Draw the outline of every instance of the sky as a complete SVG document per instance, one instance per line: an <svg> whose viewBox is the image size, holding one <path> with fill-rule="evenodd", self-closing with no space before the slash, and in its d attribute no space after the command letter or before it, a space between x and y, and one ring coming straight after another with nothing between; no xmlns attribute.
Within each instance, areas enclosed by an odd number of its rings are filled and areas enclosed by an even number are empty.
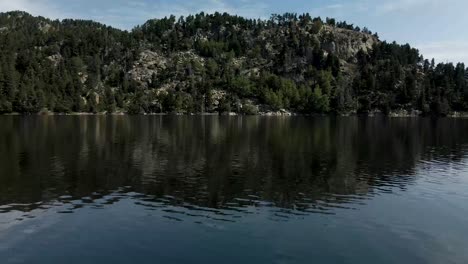
<svg viewBox="0 0 468 264"><path fill-rule="evenodd" d="M216 11L239 15L252 18L269 18L271 14L288 12L299 13L309 13L313 16L332 17L352 23L361 27L365 26L374 32L378 32L381 40L396 41L401 44L409 43L414 47L419 49L425 58L435 58L437 62L463 62L468 65L468 7L468 0L314 0L134 0L130 1L120 0L0 0L0 12L19 10L54 19L72 18L89 19L119 28L129 30L151 18L159 18L173 14L177 16L192 14L202 11L212 13Z"/></svg>

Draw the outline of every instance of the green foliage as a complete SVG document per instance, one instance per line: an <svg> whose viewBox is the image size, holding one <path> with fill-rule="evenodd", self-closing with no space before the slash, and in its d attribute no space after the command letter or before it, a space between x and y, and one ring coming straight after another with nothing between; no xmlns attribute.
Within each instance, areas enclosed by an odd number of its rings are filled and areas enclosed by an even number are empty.
<svg viewBox="0 0 468 264"><path fill-rule="evenodd" d="M249 102L245 102L242 106L242 108L241 110L243 114L248 115L257 115L259 111L257 107Z"/></svg>
<svg viewBox="0 0 468 264"><path fill-rule="evenodd" d="M322 28L323 26L323 22L319 19L318 19L314 21L312 25L311 32L313 34L318 34Z"/></svg>
<svg viewBox="0 0 468 264"><path fill-rule="evenodd" d="M331 26L336 26L336 20L333 18L328 18L327 16L326 21L326 23Z"/></svg>
<svg viewBox="0 0 468 264"><path fill-rule="evenodd" d="M242 97L249 97L253 96L255 92L255 88L252 82L247 78L243 76L237 76L231 81L230 86L230 90L234 93Z"/></svg>
<svg viewBox="0 0 468 264"><path fill-rule="evenodd" d="M195 44L195 48L198 52L201 55L207 57L217 57L221 55L222 53L226 51L226 45L224 42L210 41L197 41Z"/></svg>
<svg viewBox="0 0 468 264"><path fill-rule="evenodd" d="M0 113L11 113L13 109L12 106L12 104L4 99L0 100Z"/></svg>
<svg viewBox="0 0 468 264"><path fill-rule="evenodd" d="M342 45L335 36L336 26L358 36L363 42L375 37L370 30L330 18L324 23L321 18L313 18L308 14L275 14L268 20L250 19L218 13L210 14L202 13L179 18L172 16L161 19L153 19L129 32L111 28L91 21L73 20L54 21L20 12L0 13L0 113L35 113L46 109L57 112L103 112L126 111L133 114L164 112L193 113L211 111L227 112L234 111L255 115L259 109L252 101L272 110L284 109L304 113L329 113L368 112L378 109L387 112L398 109L418 109L427 114L447 115L454 111L468 111L468 70L464 64L437 64L433 61L424 60L417 50L409 46L377 41L371 49L361 50L353 57L345 56L337 49L333 52L327 47L332 41L337 46ZM152 52L163 58L155 64L139 61L142 51Z"/></svg>
<svg viewBox="0 0 468 264"><path fill-rule="evenodd" d="M312 99L313 107L314 111L320 113L326 113L330 111L329 104L329 98L327 94L324 94L320 86L316 86L312 95Z"/></svg>

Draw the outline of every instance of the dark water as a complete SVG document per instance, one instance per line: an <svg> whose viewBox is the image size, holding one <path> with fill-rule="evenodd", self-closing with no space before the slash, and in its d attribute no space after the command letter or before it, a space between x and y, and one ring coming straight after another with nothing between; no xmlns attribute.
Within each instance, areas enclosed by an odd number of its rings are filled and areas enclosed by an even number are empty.
<svg viewBox="0 0 468 264"><path fill-rule="evenodd" d="M275 118L255 117L24 117L0 116L0 263L282 263L468 263L468 120L444 119Z"/></svg>

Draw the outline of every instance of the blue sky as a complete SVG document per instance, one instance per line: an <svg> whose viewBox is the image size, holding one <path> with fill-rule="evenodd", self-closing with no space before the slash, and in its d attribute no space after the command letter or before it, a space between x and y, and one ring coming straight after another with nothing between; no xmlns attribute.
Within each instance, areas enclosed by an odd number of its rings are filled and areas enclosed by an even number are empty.
<svg viewBox="0 0 468 264"><path fill-rule="evenodd" d="M172 14L179 16L202 11L211 13L215 11L226 12L254 18L268 18L273 13L295 12L300 13L308 12L315 16L330 17L335 17L340 20L346 20L362 27L366 26L373 31L377 31L382 39L390 41L395 40L400 43L409 43L420 50L423 55L427 58L435 57L438 62L455 62L460 61L468 63L468 0L311 0L140 0L127 1L123 0L0 0L0 11L23 10L36 15L40 15L52 18L76 18L91 19L123 29L130 29L136 25L144 23L147 19L162 17Z"/></svg>

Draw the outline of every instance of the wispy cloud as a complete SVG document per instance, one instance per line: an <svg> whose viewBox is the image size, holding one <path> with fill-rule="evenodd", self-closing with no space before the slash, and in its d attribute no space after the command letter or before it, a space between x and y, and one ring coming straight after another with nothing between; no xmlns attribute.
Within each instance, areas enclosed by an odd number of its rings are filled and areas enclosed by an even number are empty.
<svg viewBox="0 0 468 264"><path fill-rule="evenodd" d="M202 11L206 13L225 12L232 14L236 14L248 17L261 17L265 15L268 5L261 1L241 0L236 1L216 0L199 0L197 1L176 1L168 2L160 1L152 5L153 10L155 15L159 17L168 15L168 13L181 16L200 12Z"/></svg>
<svg viewBox="0 0 468 264"><path fill-rule="evenodd" d="M46 0L39 1L31 0L0 0L0 12L13 11L19 10L20 11L25 11L34 15L38 15L55 18L59 18L61 13L57 5L50 1Z"/></svg>
<svg viewBox="0 0 468 264"><path fill-rule="evenodd" d="M255 18L263 18L267 17L267 9L269 5L264 1L242 0L194 0L190 1L180 0L156 0L152 1L146 0L137 0L133 1L119 0L90 0L70 1L64 0L60 1L56 0L0 0L0 12L16 10L20 10L28 12L34 15L39 15L51 18L80 18L91 19L120 28L129 29L150 19L155 18L160 18L171 15L180 16L185 16L203 11L204 13L225 12Z"/></svg>
<svg viewBox="0 0 468 264"><path fill-rule="evenodd" d="M171 15L180 16L185 16L200 12L210 13L219 12L226 12L232 14L236 14L248 17L257 18L264 17L267 12L268 5L260 1L256 1L240 0L236 1L214 0L183 1L178 0L173 1L161 1L151 2L147 1L133 2L124 2L118 5L108 9L102 10L91 18L117 27L127 29L144 22L149 19L156 18L160 18Z"/></svg>
<svg viewBox="0 0 468 264"><path fill-rule="evenodd" d="M442 1L438 0L395 0L391 1L385 0L380 5L376 7L376 10L378 14L382 14L395 12L408 11L413 10L422 6L432 5L437 4L441 4Z"/></svg>
<svg viewBox="0 0 468 264"><path fill-rule="evenodd" d="M438 62L452 62L454 63L459 62L463 62L468 66L468 41L444 41L440 42L436 42L424 43L414 46L421 51L425 58L430 59L434 58Z"/></svg>
<svg viewBox="0 0 468 264"><path fill-rule="evenodd" d="M429 58L434 57L439 61L463 61L467 62L468 39L465 34L468 17L464 13L468 6L468 2L464 0L316 0L292 0L288 1L272 0L130 0L0 0L0 12L15 10L23 10L35 15L39 15L51 18L78 18L95 20L122 29L130 29L152 18L160 18L173 14L177 16L185 16L203 11L207 13L220 12L226 12L252 18L268 18L272 13L295 12L299 13L308 12L315 16L332 17L362 26L368 26L372 31L377 31L382 38L391 41L396 40L402 43L408 42L412 44L421 43L423 45L413 45L420 49L422 54ZM434 44L433 40L446 40Z"/></svg>
<svg viewBox="0 0 468 264"><path fill-rule="evenodd" d="M312 15L317 16L326 17L332 17L345 20L346 17L350 15L356 15L361 14L359 15L365 14L368 10L369 6L370 5L363 0L357 0L353 1L337 1L320 6L320 5L313 8L309 11Z"/></svg>
<svg viewBox="0 0 468 264"><path fill-rule="evenodd" d="M341 9L345 7L345 5L343 4L339 4L338 3L334 4L328 5L323 8L327 9Z"/></svg>

